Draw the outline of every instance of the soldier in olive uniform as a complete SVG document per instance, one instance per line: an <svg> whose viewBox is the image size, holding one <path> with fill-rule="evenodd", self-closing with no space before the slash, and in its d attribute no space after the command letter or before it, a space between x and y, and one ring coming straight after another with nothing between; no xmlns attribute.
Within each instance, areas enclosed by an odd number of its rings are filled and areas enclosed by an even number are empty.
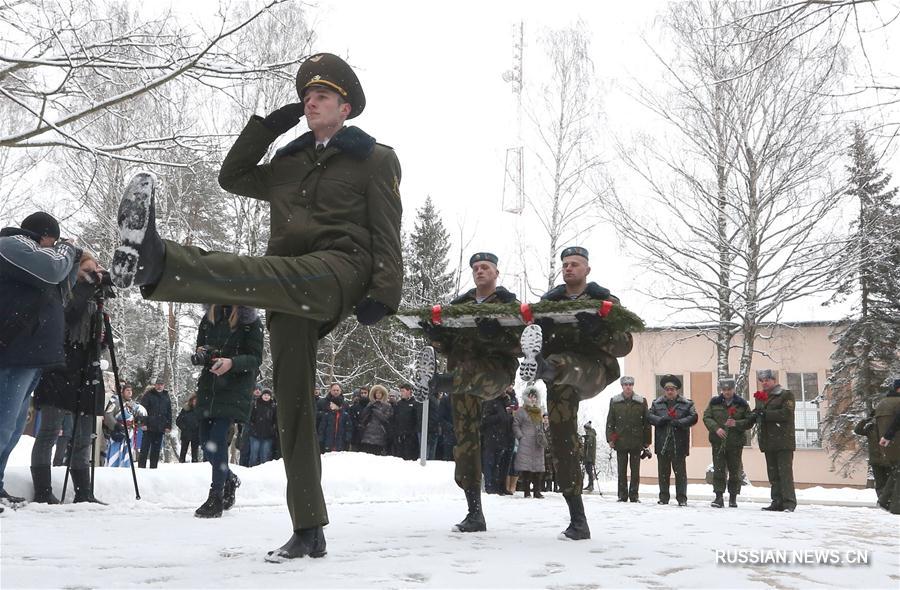
<svg viewBox="0 0 900 590"><path fill-rule="evenodd" d="M449 331L426 322L421 324L432 344L422 349L417 357L413 384L418 400L430 392L442 391L450 393L456 445L454 449L455 481L464 492L467 500L468 511L464 520L452 527L455 532L479 532L487 530L481 504L481 484L482 476L480 430L482 415L482 402L500 397L514 381L519 350L516 338L503 330L497 320L485 319L478 321L476 331ZM473 255L469 260L475 287L452 300L450 305L496 303L517 303L516 296L497 283L499 276L498 257L492 253L482 252ZM447 356L447 373L436 373L435 349Z"/></svg>
<svg viewBox="0 0 900 590"><path fill-rule="evenodd" d="M648 413L649 422L655 427L655 450L657 455L659 486L659 504L668 504L670 497L669 481L671 472L675 472L676 499L679 507L687 506L687 484L686 459L690 450L690 428L699 421L693 401L683 397L679 392L682 387L681 380L672 375L665 375L660 379L664 394L653 402Z"/></svg>
<svg viewBox="0 0 900 590"><path fill-rule="evenodd" d="M754 394L756 402L754 412L755 421L758 425L758 437L760 449L765 455L768 477L771 488L771 504L761 510L793 512L797 505L793 475L793 454L796 447L795 432L795 399L793 393L778 384L776 371L768 369L756 372L763 389Z"/></svg>
<svg viewBox="0 0 900 590"><path fill-rule="evenodd" d="M856 434L868 437L869 462L874 475L876 492L879 506L896 514L900 514L900 445L892 444L881 446L880 441L886 434L893 418L900 413L900 379L896 379L893 384L893 388L876 406L871 417L860 421L854 430Z"/></svg>
<svg viewBox="0 0 900 590"><path fill-rule="evenodd" d="M584 454L583 458L584 470L588 477L588 484L582 491L594 491L594 472L596 457L597 434L595 429L592 426L592 422L588 421L584 427L585 432L584 437Z"/></svg>
<svg viewBox="0 0 900 590"><path fill-rule="evenodd" d="M618 502L639 502L640 466L641 457L648 454L651 441L651 427L648 417L648 403L644 398L634 392L634 377L624 376L620 380L623 389L622 393L613 397L610 401L606 425L606 438L610 447L617 453L618 485ZM629 486L626 472L630 465L631 481Z"/></svg>
<svg viewBox="0 0 900 590"><path fill-rule="evenodd" d="M715 496L712 507L722 508L724 504L723 494L726 488L726 470L727 472L727 487L729 495L729 507L737 507L736 499L741 490L742 456L745 439L745 433L752 425L750 406L743 398L735 395L735 379L723 379L719 381L720 395L712 398L703 416L703 421L709 432L714 468L713 484Z"/></svg>
<svg viewBox="0 0 900 590"><path fill-rule="evenodd" d="M574 540L590 539L590 533L581 496L583 477L576 450L580 442L577 430L578 408L581 400L593 398L620 375L617 358L629 353L633 343L630 334L623 334L611 339L603 335L602 320L596 313L577 313L578 331L557 329L550 318L543 318L523 330L520 343L524 358L520 367L520 377L526 382L541 378L547 385L547 399L551 431L558 468L557 479L569 509L570 524L560 538ZM588 250L580 247L568 247L561 252L563 284L555 287L541 297L545 301L620 301L609 290L593 282L586 282L590 271Z"/></svg>
<svg viewBox="0 0 900 590"><path fill-rule="evenodd" d="M394 151L345 121L362 114L366 102L362 87L350 66L334 54L320 53L308 58L299 68L295 85L302 102L283 106L264 118L252 116L224 160L218 179L224 190L271 203L271 236L265 257L239 256L161 240L156 231L154 203L155 179L151 174L137 174L131 181L120 204L118 220L122 243L115 251L112 268L114 281L121 287L139 284L145 298L158 301L239 304L266 309L274 367L274 386L281 399L277 409L281 447L287 478L287 501L294 533L285 545L266 556L273 561L305 556L320 557L326 553L323 527L329 522L321 486L321 463L316 437L314 388L317 342L354 308L359 322L370 326L397 309L402 287L400 166ZM259 164L271 144L281 135L295 126L305 114L310 131L278 150L269 163Z"/></svg>

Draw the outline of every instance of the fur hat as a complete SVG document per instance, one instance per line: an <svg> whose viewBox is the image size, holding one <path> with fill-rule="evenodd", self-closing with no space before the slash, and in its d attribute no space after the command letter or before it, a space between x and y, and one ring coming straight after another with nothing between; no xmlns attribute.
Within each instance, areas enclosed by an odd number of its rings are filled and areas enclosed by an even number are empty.
<svg viewBox="0 0 900 590"><path fill-rule="evenodd" d="M635 381L634 377L628 376L622 376L620 380L620 384L624 386L625 385L634 385Z"/></svg>
<svg viewBox="0 0 900 590"><path fill-rule="evenodd" d="M765 379L770 379L777 380L777 374L775 370L769 369L765 369L757 371L757 380L761 381Z"/></svg>
<svg viewBox="0 0 900 590"><path fill-rule="evenodd" d="M723 390L728 389L734 390L736 384L735 379L729 378L719 379L719 388Z"/></svg>

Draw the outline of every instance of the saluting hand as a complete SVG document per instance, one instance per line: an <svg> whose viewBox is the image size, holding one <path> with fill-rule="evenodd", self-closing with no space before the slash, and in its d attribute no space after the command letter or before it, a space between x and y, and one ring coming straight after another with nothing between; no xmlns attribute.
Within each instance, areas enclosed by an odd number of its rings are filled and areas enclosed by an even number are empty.
<svg viewBox="0 0 900 590"><path fill-rule="evenodd" d="M270 130L280 135L291 129L298 124L301 117L304 116L304 104L299 103L293 103L280 107L262 119L262 123Z"/></svg>

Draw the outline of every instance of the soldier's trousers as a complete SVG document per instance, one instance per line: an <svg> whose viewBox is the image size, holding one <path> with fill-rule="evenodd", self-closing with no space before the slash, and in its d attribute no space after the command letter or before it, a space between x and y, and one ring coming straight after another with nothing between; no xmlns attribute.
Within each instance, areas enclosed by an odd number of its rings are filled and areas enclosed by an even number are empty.
<svg viewBox="0 0 900 590"><path fill-rule="evenodd" d="M771 498L773 503L784 508L795 508L797 504L794 486L793 471L793 451L789 450L780 451L765 451L768 478L771 488Z"/></svg>
<svg viewBox="0 0 900 590"><path fill-rule="evenodd" d="M670 476L673 469L675 476L676 498L678 502L687 502L687 489L686 456L682 455L674 455L669 454L663 455L657 455L659 487L660 488L659 497L663 502L669 502L670 498Z"/></svg>
<svg viewBox="0 0 900 590"><path fill-rule="evenodd" d="M727 490L729 494L739 495L741 489L742 457L743 447L736 446L730 447L720 444L713 444L712 451L714 472L713 477L713 491L717 494L724 493L726 489L726 471L727 473Z"/></svg>
<svg viewBox="0 0 900 590"><path fill-rule="evenodd" d="M451 396L452 411L456 444L454 448L455 474L455 481L462 490L480 489L482 473L481 458L480 431L482 408L482 399L475 395L453 392Z"/></svg>
<svg viewBox="0 0 900 590"><path fill-rule="evenodd" d="M888 474L882 491L878 497L878 502L881 507L889 511L893 514L900 514L900 463L896 463L884 468Z"/></svg>
<svg viewBox="0 0 900 590"><path fill-rule="evenodd" d="M601 359L596 355L583 354L572 352L563 352L547 355L546 360L556 368L556 374L552 386L557 387L569 387L574 389L582 400L594 397L619 376L618 363L614 357L603 355Z"/></svg>
<svg viewBox="0 0 900 590"><path fill-rule="evenodd" d="M893 466L889 465L871 464L874 480L876 495L881 503L883 495L887 500L884 505L889 504L890 493L885 496L886 487L891 477Z"/></svg>
<svg viewBox="0 0 900 590"><path fill-rule="evenodd" d="M617 461L618 483L617 497L621 500L630 500L635 501L638 499L640 478L640 456L641 450L620 450L616 449ZM630 487L627 477L627 471L630 466L631 478Z"/></svg>
<svg viewBox="0 0 900 590"><path fill-rule="evenodd" d="M321 486L321 462L316 433L315 376L318 333L323 324L339 321L345 300L361 299L367 280L341 253L329 252L293 257L249 257L202 250L166 241L166 258L162 277L158 285L142 288L145 299L216 304L239 304L269 310L267 317L273 361L274 388L279 394L277 417L280 430L280 446L287 478L287 502L294 530L328 524L328 518Z"/></svg>
<svg viewBox="0 0 900 590"><path fill-rule="evenodd" d="M580 495L582 491L583 480L580 457L578 455L579 438L577 430L578 407L581 399L576 389L569 385L559 385L555 383L548 388L547 400L551 440L553 441L552 449L556 460L556 478L561 493L565 495Z"/></svg>

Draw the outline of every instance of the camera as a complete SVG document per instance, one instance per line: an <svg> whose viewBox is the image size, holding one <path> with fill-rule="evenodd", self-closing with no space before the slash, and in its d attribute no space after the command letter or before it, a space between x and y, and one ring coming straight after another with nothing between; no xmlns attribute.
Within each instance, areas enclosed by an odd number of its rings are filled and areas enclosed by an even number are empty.
<svg viewBox="0 0 900 590"><path fill-rule="evenodd" d="M214 361L220 357L220 351L208 346L202 346L195 353L191 355L190 360L193 365L200 366L206 366L211 365Z"/></svg>
<svg viewBox="0 0 900 590"><path fill-rule="evenodd" d="M94 283L96 290L96 295L104 299L115 298L116 296L115 292L109 271L104 270L100 272L100 280L95 282Z"/></svg>

